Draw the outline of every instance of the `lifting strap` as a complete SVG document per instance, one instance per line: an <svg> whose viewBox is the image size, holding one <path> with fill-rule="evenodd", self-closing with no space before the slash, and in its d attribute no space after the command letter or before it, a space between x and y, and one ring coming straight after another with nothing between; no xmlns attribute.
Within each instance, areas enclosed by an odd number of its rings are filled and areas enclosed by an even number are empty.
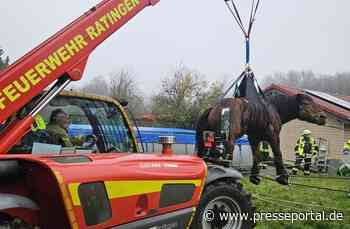
<svg viewBox="0 0 350 229"><path fill-rule="evenodd" d="M221 98L225 97L234 87L233 97L242 97L246 98L250 102L259 102L263 93L255 77L255 76L250 67L250 39L253 26L260 3L260 0L252 0L252 2L249 20L247 29L244 25L238 9L237 5L234 0L224 0L228 8L245 37L246 53L246 68L236 80L230 85Z"/></svg>
<svg viewBox="0 0 350 229"><path fill-rule="evenodd" d="M242 21L237 5L234 0L224 0L226 5L233 16L236 22L240 28L245 37L246 41L246 64L249 65L250 61L250 39L253 26L253 25L255 21L256 15L258 11L260 3L260 0L252 0L249 22L248 21L248 26L246 29Z"/></svg>

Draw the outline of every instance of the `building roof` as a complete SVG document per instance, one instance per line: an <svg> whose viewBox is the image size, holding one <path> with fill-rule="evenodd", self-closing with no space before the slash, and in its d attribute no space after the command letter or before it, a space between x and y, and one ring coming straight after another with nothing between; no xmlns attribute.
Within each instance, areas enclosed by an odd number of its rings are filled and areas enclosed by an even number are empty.
<svg viewBox="0 0 350 229"><path fill-rule="evenodd" d="M140 114L136 119L139 121L151 123L156 121L157 119L157 118L154 114L148 113L142 113L144 114Z"/></svg>
<svg viewBox="0 0 350 229"><path fill-rule="evenodd" d="M323 110L334 115L338 117L349 121L350 119L350 111L339 106L335 104L329 102L318 97L308 94L309 95L313 98L314 102L320 106ZM271 85L265 89L265 91L276 90L288 95L292 96L297 94L300 93L304 93L306 92L302 89L284 85L277 84L273 84ZM346 101L350 101L350 97L348 96L344 98L340 98Z"/></svg>

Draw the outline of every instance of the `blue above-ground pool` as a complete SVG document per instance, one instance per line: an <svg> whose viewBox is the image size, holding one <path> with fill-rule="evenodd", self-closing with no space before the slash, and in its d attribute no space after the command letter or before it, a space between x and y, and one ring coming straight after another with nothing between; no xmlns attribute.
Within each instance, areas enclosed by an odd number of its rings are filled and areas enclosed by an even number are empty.
<svg viewBox="0 0 350 229"><path fill-rule="evenodd" d="M151 153L156 152L161 152L162 148L160 144L158 144L159 140L159 136L169 135L176 137L176 143L173 147L174 154L186 154L193 155L195 152L195 130L172 128L139 127L138 129L134 127L134 132L137 138L140 148L142 147L143 152L147 152ZM250 168L252 163L252 155L250 145L246 135L234 141L236 146L233 155L233 166L240 168ZM90 125L86 125L72 124L69 129L69 135L73 136L82 135L92 135L92 129ZM113 138L115 142L120 138L117 131L119 127L107 127L103 129L105 129L107 133L105 133L108 138Z"/></svg>
<svg viewBox="0 0 350 229"><path fill-rule="evenodd" d="M195 144L196 140L195 139L195 130L186 129L172 128L166 128L145 127L141 127L137 128L133 128L136 135L138 142L147 143L159 143L159 136L169 135L176 137L176 144ZM92 129L90 125L71 124L69 130L69 136L88 135L92 135ZM246 136L243 137L236 140L236 145L249 145L249 142Z"/></svg>
<svg viewBox="0 0 350 229"><path fill-rule="evenodd" d="M139 131L142 138L142 142L147 143L158 143L159 139L159 136L166 135L175 136L176 138L176 143L179 144L196 144L195 135L196 134L195 130L186 129L172 128L165 128L143 127L138 127ZM243 137L236 140L236 145L249 145L249 142L246 136ZM140 138L139 134L137 134L137 138L139 139Z"/></svg>

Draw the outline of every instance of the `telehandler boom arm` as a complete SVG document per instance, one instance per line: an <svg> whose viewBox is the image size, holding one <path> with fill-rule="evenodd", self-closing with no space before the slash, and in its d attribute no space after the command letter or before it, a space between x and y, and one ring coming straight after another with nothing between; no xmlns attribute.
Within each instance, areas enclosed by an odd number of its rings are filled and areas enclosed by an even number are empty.
<svg viewBox="0 0 350 229"><path fill-rule="evenodd" d="M76 81L81 79L89 56L94 49L106 39L125 24L138 13L148 6L157 4L160 0L104 0L47 40L21 58L2 72L0 72L0 123L4 123L9 117L13 116L23 108L35 97L41 93L50 85L54 82L56 83L34 104L29 108L23 116L15 119L4 129L0 135L0 154L4 154L29 130L35 115L57 94L72 81Z"/></svg>

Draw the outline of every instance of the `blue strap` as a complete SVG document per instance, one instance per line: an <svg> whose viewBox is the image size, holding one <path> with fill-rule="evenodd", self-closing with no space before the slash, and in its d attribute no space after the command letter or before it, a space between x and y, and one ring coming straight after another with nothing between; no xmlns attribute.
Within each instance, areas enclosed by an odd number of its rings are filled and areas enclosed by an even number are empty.
<svg viewBox="0 0 350 229"><path fill-rule="evenodd" d="M248 37L246 40L246 64L248 65L250 62L250 41Z"/></svg>

